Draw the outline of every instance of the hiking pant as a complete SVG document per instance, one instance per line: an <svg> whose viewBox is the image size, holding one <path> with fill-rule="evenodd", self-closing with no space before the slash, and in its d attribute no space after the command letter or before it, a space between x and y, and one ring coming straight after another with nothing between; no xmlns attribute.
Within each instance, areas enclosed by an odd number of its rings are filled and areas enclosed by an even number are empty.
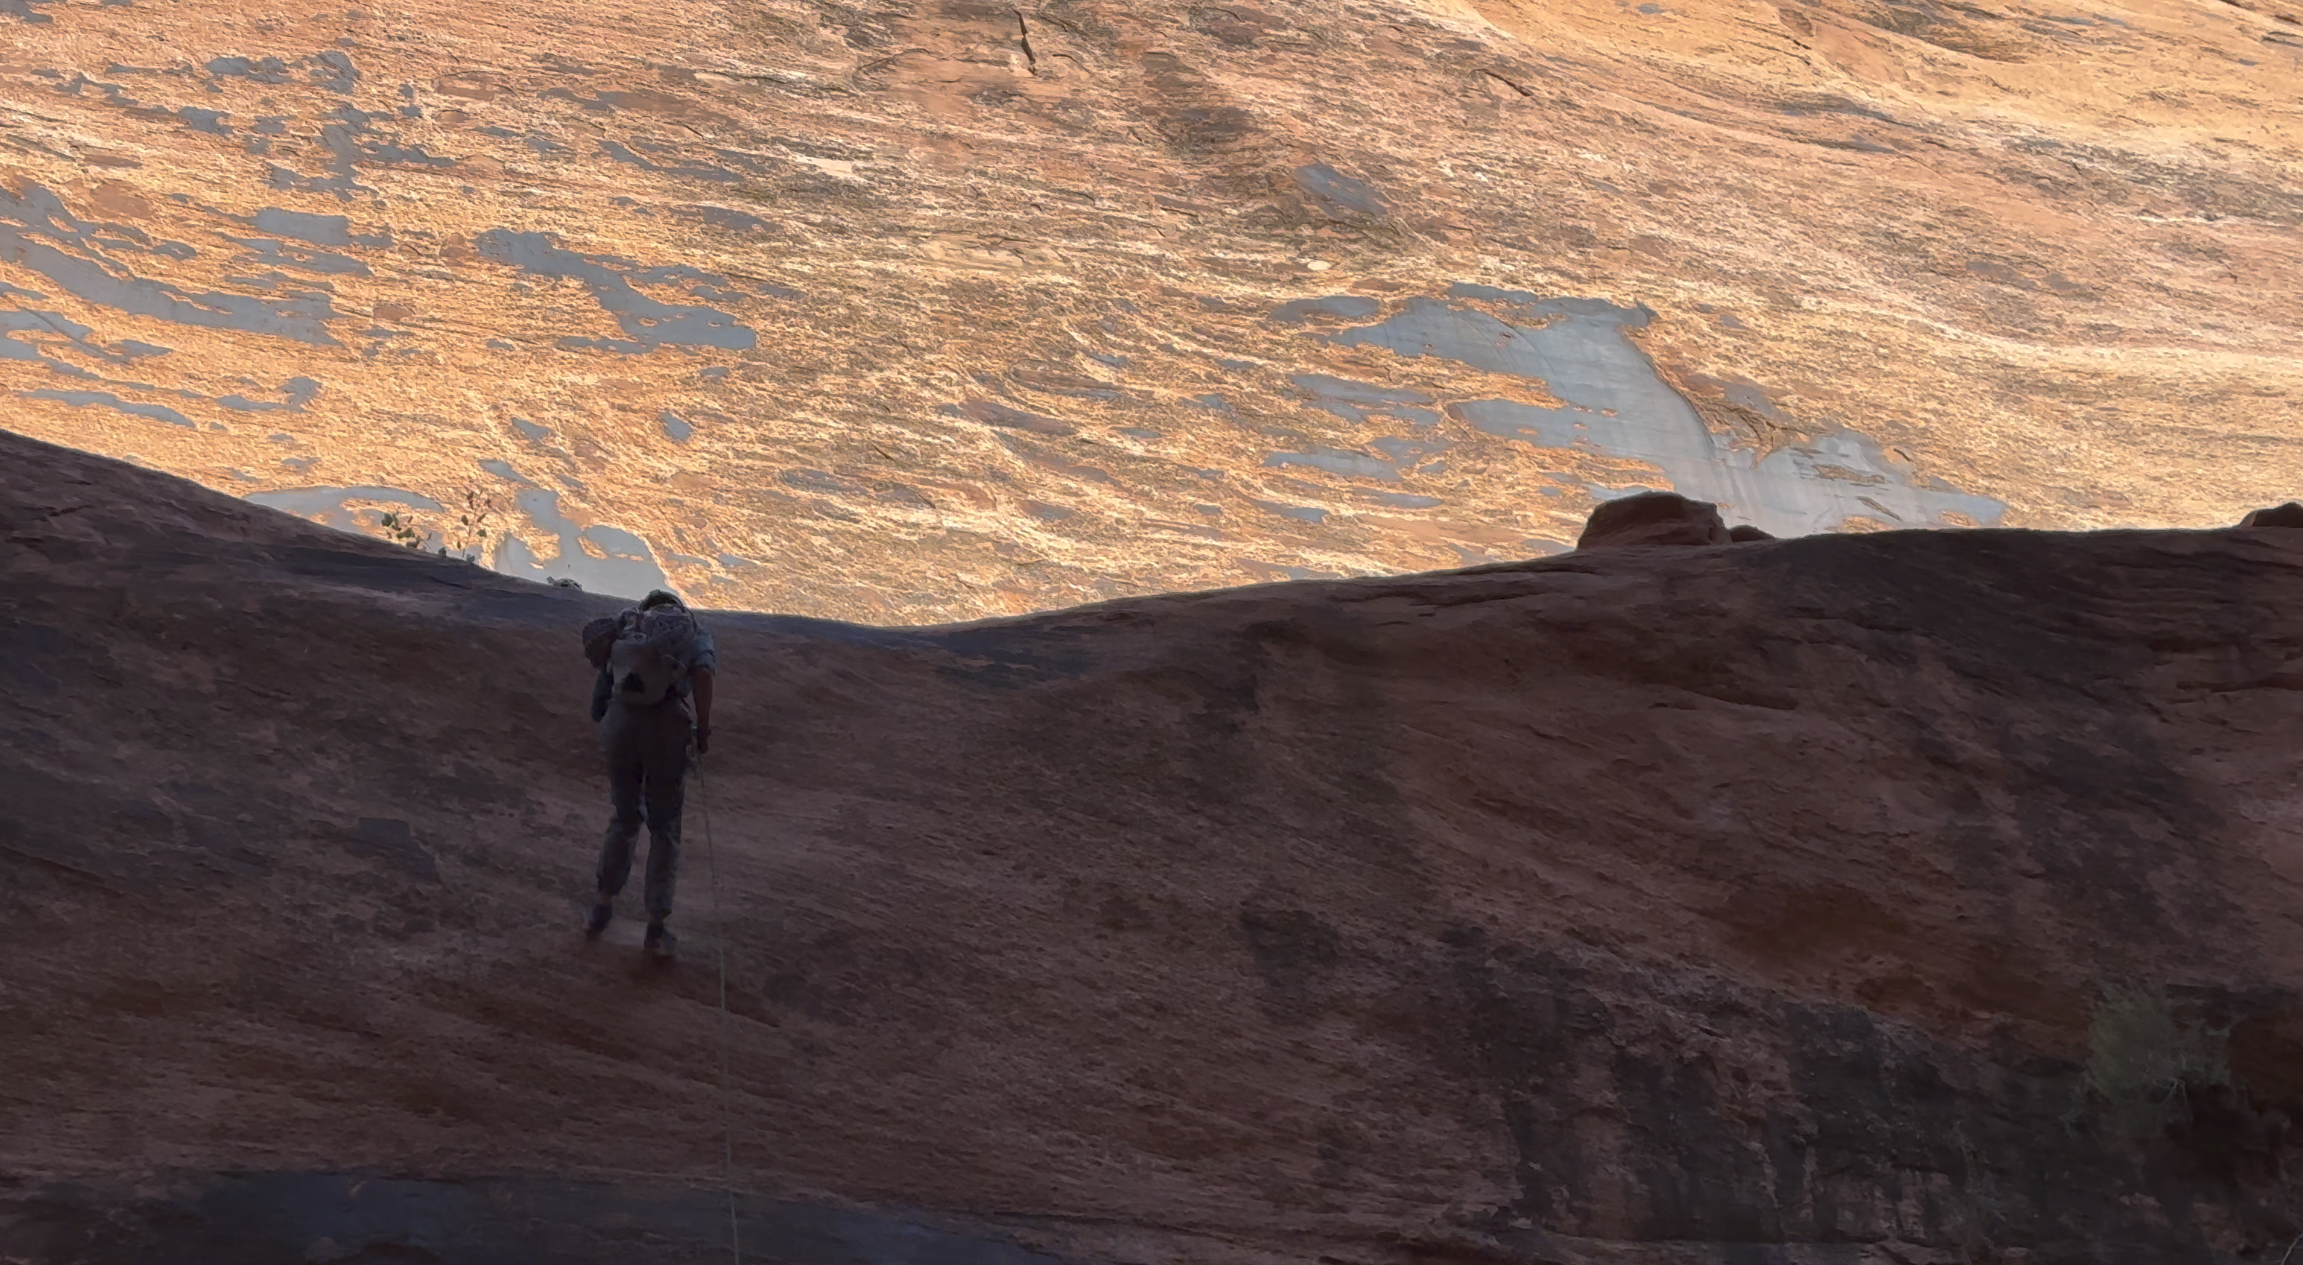
<svg viewBox="0 0 2303 1265"><path fill-rule="evenodd" d="M607 898L619 893L628 879L637 837L644 820L649 830L650 842L645 881L645 909L651 922L667 919L672 906L686 774L693 731L693 712L686 698L643 707L611 700L598 727L610 777L613 814L597 866L598 893Z"/></svg>

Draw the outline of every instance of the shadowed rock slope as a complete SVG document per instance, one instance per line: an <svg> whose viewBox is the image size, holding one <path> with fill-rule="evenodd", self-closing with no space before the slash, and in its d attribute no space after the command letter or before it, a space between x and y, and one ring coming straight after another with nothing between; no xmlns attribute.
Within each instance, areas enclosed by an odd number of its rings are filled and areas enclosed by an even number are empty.
<svg viewBox="0 0 2303 1265"><path fill-rule="evenodd" d="M982 625L894 631L763 615L721 614L721 719L682 882L683 965L643 971L629 924L592 950L575 933L603 808L575 630L608 603L324 530L146 471L1 435L0 785L0 1258L39 1262L706 1260L725 1250L724 1127L750 1260L1693 1263L2274 1260L2296 1232L2297 1190L2262 1110L2303 1102L2303 952L2292 744L2303 637L2303 531L1894 533L1677 549L1620 548L1464 572L1159 597ZM2104 979L2159 985L2197 1021L2227 1026L2241 1096L2130 1142L2079 1091L2093 989ZM725 943L728 1014L717 1009L713 945Z"/></svg>

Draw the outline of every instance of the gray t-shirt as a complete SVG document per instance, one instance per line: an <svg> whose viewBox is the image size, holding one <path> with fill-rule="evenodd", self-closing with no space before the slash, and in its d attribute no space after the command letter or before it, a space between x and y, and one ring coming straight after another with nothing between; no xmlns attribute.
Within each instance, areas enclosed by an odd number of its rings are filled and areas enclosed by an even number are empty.
<svg viewBox="0 0 2303 1265"><path fill-rule="evenodd" d="M698 622L691 622L689 635L678 640L679 649L670 652L682 660L684 666L690 675L698 669L717 672L716 645L709 631ZM687 690L687 684L684 678L679 691L684 695Z"/></svg>

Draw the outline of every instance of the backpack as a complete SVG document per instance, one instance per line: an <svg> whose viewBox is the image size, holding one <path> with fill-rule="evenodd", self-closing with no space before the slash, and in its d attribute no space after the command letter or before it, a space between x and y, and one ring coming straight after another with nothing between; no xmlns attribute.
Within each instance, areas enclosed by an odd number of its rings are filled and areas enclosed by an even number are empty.
<svg viewBox="0 0 2303 1265"><path fill-rule="evenodd" d="M649 707L685 695L687 683L687 650L696 630L693 616L682 607L663 605L645 611L627 610L614 619L612 628L587 629L587 649L605 677L612 696L630 706Z"/></svg>

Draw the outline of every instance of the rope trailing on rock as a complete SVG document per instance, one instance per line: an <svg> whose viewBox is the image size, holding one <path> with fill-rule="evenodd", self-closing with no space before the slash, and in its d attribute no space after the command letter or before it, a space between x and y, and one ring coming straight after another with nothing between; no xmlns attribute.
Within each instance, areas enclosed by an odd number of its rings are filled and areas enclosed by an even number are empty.
<svg viewBox="0 0 2303 1265"><path fill-rule="evenodd" d="M715 954L718 978L718 1006L719 1084L723 1125L723 1184L728 1194L731 1254L735 1265L742 1265L736 1188L733 1181L732 1137L733 1125L729 1085L729 1061L727 975L725 952L727 922L722 912L716 866L716 849L713 844L708 796L701 755L697 755L696 772L700 815L704 829L706 861L712 908Z"/></svg>

